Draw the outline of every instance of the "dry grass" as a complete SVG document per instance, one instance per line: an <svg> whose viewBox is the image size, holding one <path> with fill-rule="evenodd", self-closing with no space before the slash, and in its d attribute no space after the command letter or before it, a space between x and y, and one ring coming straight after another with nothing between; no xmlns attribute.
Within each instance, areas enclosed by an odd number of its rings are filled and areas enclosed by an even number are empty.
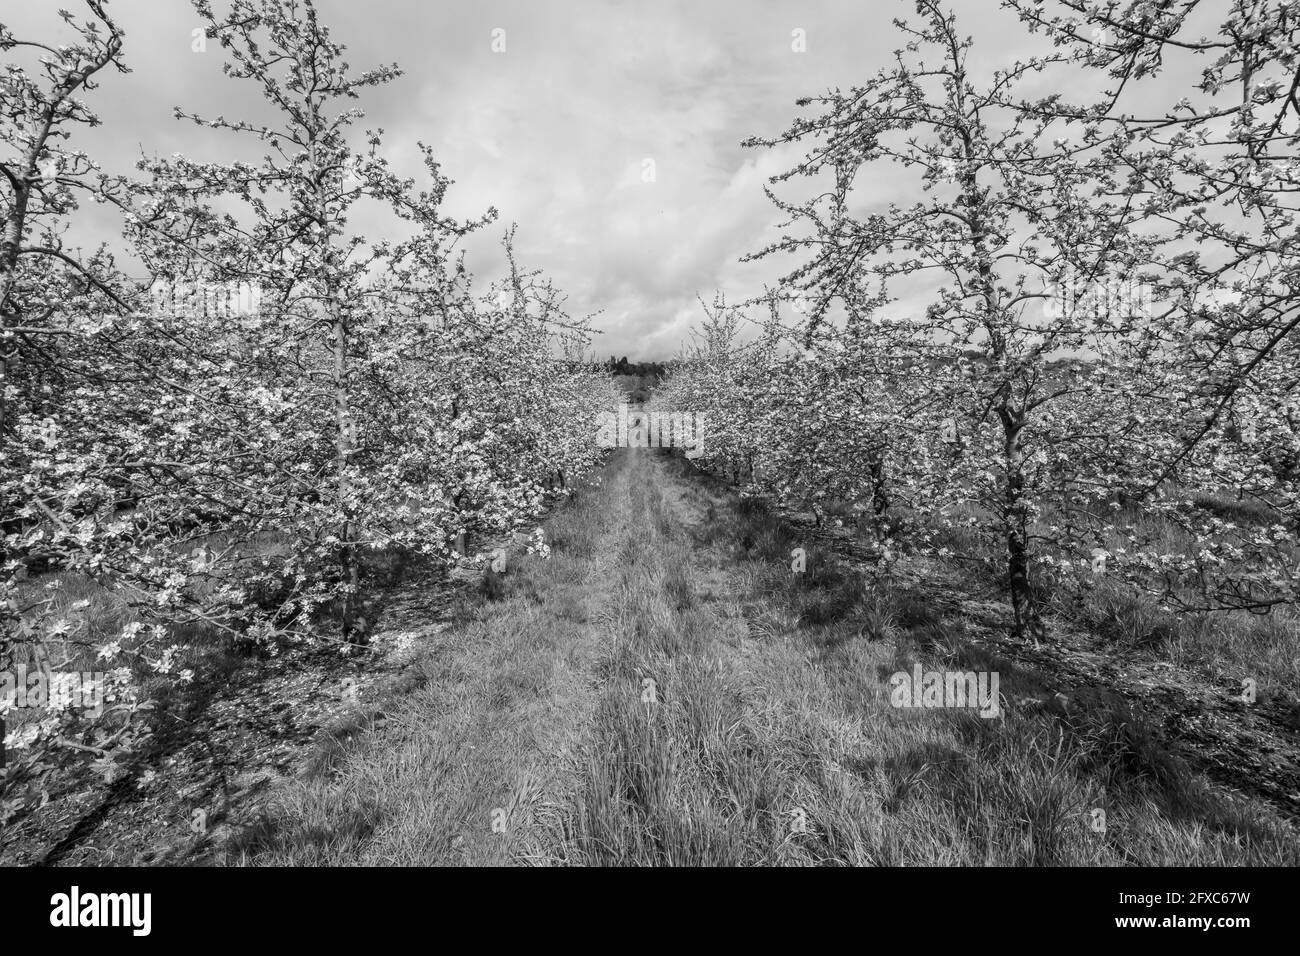
<svg viewBox="0 0 1300 956"><path fill-rule="evenodd" d="M732 509L696 484L687 487L674 522L712 551L692 554L673 538L645 537L637 567L623 567L619 603L629 610L612 621L620 660L598 712L594 757L579 801L579 861L618 865L801 864L973 865L1294 864L1299 854L1293 833L1268 813L1226 802L1169 757L1159 738L1119 704L1109 700L1065 720L1028 705L993 721L952 710L898 710L889 705L886 678L918 661L935 669L998 670L1008 700L1041 692L1031 676L973 651L961 638L961 621L944 619L918 599L873 588L811 549L807 574L792 575L783 560L793 542L775 521L751 503ZM691 568L697 593L729 593L744 609L745 637L736 645L722 600L696 600L687 614L676 613L662 586L666 568ZM628 511L661 509L653 490L633 491ZM654 678L659 701L646 705L640 697L644 675ZM749 557L734 567L735 542L749 542ZM709 528L691 528L687 514L713 518ZM1104 834L1094 823L1097 808L1106 812Z"/></svg>
<svg viewBox="0 0 1300 956"><path fill-rule="evenodd" d="M960 612L864 579L811 548L807 574L795 575L786 562L795 538L758 505L735 501L666 454L623 452L600 486L550 522L555 555L512 568L504 600L473 605L420 659L421 689L386 706L387 729L339 745L316 778L302 782L239 847L234 859L258 864L491 863L594 865L1295 865L1300 859L1295 832L1266 809L1227 798L1173 759L1158 734L1114 697L1057 716L1035 703L1046 696L1034 675L971 648ZM1000 718L984 719L964 710L891 707L888 676L920 662L926 669L997 670L1007 707Z"/></svg>

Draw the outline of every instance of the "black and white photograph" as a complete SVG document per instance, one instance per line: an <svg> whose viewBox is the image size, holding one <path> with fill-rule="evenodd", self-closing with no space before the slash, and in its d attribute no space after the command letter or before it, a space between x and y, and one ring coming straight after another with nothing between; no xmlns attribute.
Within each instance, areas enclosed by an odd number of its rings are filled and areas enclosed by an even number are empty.
<svg viewBox="0 0 1300 956"><path fill-rule="evenodd" d="M193 879L269 915L318 906L336 868L368 868L381 887L413 868L853 868L851 888L883 911L925 888L997 909L1013 926L1243 945L1300 848L1300 3L1272 0L0 0L0 885L39 894L5 913L58 939L194 938L208 909L164 896Z"/></svg>

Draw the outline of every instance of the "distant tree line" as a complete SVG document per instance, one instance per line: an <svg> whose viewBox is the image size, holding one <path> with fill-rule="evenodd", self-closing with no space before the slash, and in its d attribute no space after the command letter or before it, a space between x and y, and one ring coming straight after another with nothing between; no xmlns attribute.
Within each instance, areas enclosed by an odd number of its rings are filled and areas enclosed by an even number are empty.
<svg viewBox="0 0 1300 956"><path fill-rule="evenodd" d="M630 363L626 356L616 359L612 354L605 366L611 375L635 375L652 377L656 380L663 378L668 368L667 363L653 361Z"/></svg>

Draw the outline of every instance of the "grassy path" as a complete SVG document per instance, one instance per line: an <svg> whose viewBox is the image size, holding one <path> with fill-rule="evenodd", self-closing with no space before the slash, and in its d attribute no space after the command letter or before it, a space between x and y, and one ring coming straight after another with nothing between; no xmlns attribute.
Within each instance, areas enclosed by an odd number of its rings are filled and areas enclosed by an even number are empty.
<svg viewBox="0 0 1300 956"><path fill-rule="evenodd" d="M1066 717L1036 705L1043 692L1029 676L961 640L962 622L906 599L810 547L806 572L792 573L788 554L799 542L773 517L665 454L630 448L615 455L602 480L547 522L552 557L519 557L508 570L504 598L475 604L425 646L415 667L420 687L388 704L383 729L362 737L330 770L287 791L276 813L243 843L240 859L261 864L969 864L1290 863L1300 861L1294 830L1265 808L1225 798L1169 759L1133 716L1101 707ZM966 709L903 709L890 706L890 675L920 663L925 670L998 671L1006 708L993 720Z"/></svg>

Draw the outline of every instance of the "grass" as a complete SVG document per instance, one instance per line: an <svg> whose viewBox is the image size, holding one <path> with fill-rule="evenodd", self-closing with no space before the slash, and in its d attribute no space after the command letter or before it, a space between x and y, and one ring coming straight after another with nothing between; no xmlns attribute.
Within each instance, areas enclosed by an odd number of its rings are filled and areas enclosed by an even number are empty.
<svg viewBox="0 0 1300 956"><path fill-rule="evenodd" d="M807 573L792 573L788 553L800 539L757 501L741 501L668 454L619 452L598 487L587 489L547 522L553 556L512 561L496 600L470 595L414 661L406 691L378 705L387 719L379 730L366 712L352 715L321 738L316 764L226 849L235 864L818 865L1296 865L1300 855L1294 829L1266 807L1223 794L1174 758L1162 735L1111 693L1079 694L1070 710L1054 710L1041 677L973 645L962 604L947 594L938 602L900 578L859 573L816 547L809 547ZM957 709L902 709L890 705L890 676L919 664L926 670L997 671L1006 707L995 720ZM1095 595L1121 628L1114 641L1143 630L1143 610ZM1213 634L1190 635L1181 626L1176 636L1148 645L1194 657Z"/></svg>
<svg viewBox="0 0 1300 956"><path fill-rule="evenodd" d="M1150 661L1168 662L1234 685L1246 678L1255 680L1260 700L1276 700L1300 713L1300 616L1293 605L1279 605L1262 614L1241 610L1180 610L1151 593L1135 588L1116 575L1048 578L1038 572L1036 586L1050 616L1092 632L1122 650L1141 653ZM1198 548L1194 536L1171 520L1148 514L1130 503L1113 515L1113 526L1101 535L1100 544L1113 554L1131 546L1134 537L1161 554L1193 556ZM964 579L999 594L1005 587L1002 553L968 528L945 526L936 530L935 545L949 548L962 563ZM1221 492L1193 492L1185 494L1196 510L1249 528L1277 524L1282 517L1262 502ZM1182 581L1173 590L1191 608L1203 602L1192 582ZM952 509L957 519L978 517L978 508L968 504ZM1049 511L1035 529L1040 532L1061 517ZM1300 561L1299 549L1291 557L1292 565Z"/></svg>
<svg viewBox="0 0 1300 956"><path fill-rule="evenodd" d="M986 720L966 712L897 710L888 704L885 677L920 661L928 668L998 670L1008 700L1042 695L1034 676L976 651L962 640L962 621L949 619L917 596L872 586L810 549L807 574L795 575L774 558L788 550L775 520L751 503L728 509L718 500L700 500L694 509L716 523L695 537L712 542L715 561L693 569L702 582L728 571L729 541L775 540L736 570L738 600L750 606L752 646L740 661L727 651L722 609L705 607L716 618L702 647L698 639L664 655L664 639L648 641L634 629L623 653L641 654L666 690L658 706L638 708L632 682L615 687L596 732L599 752L583 802L584 862L623 864L847 864L1078 865L1235 863L1294 864L1298 851L1293 832L1269 813L1226 801L1170 756L1160 736L1112 697L1066 717L1036 707L1010 708L1002 719ZM665 620L665 608L655 608L652 565L627 585L647 618ZM660 553L664 563L683 568L687 557L651 540L642 553ZM1105 811L1105 832L1099 831L1094 810Z"/></svg>
<svg viewBox="0 0 1300 956"><path fill-rule="evenodd" d="M380 703L386 718L382 735L363 733L321 742L330 755L318 772L301 780L268 807L260 823L240 835L227 849L229 862L262 865L324 865L452 863L555 862L573 822L559 799L576 774L576 743L595 703L587 679L597 659L602 576L593 581L594 568L613 561L609 535L617 470L598 487L584 489L546 523L552 557L522 556L511 560L498 595L466 594L453 611L451 625L411 664L416 689Z"/></svg>
<svg viewBox="0 0 1300 956"><path fill-rule="evenodd" d="M19 583L18 601L33 616L43 604L47 620L64 622L61 636L14 644L12 665L42 665L54 671L108 672L121 667L130 671L139 699L151 705L135 713L135 727L125 729L123 715L110 710L100 718L82 717L61 728L61 739L83 747L100 744L106 736L120 740L117 749L107 751L120 778L162 766L162 758L194 742L192 727L211 698L270 651L204 622L173 622L161 644L180 647L171 672L159 673L149 663L163 648L145 644L147 634L127 638L123 626L141 617L132 604L139 596L106 577L98 578L74 572L48 571ZM47 825L59 832L62 799L112 792L90 763L94 753L62 746L10 750L6 797L14 798L16 810L0 834L9 833L5 853L37 839ZM243 542L248 559L273 562L291 550L288 538L267 532ZM383 583L401 575L405 564L400 554L368 554L366 578ZM6 732L18 735L47 715L43 706L12 709L6 715ZM231 542L224 535L212 535L187 542L186 550L202 545L217 552ZM192 586L200 597L222 585L216 574L194 579ZM330 747L339 745L323 739L318 762L331 763ZM114 641L120 642L120 652L100 658L99 648ZM195 671L191 683L176 679L183 668ZM46 764L55 769L47 776L33 780ZM118 732L130 732L122 747Z"/></svg>

